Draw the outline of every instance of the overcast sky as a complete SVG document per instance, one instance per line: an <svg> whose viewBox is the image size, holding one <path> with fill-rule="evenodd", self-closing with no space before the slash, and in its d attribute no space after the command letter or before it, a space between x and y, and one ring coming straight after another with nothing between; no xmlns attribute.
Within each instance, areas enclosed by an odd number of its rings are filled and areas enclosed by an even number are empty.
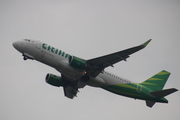
<svg viewBox="0 0 180 120"><path fill-rule="evenodd" d="M155 119L172 120L176 120L180 119L180 93L178 92L166 97L169 101L169 104L164 104L156 103L152 109L147 107L143 101L116 95L104 90L87 86L78 93L77 97L72 100L64 97L63 89L54 87L45 82L45 77L47 73L51 73L61 75L56 70L38 62L29 60L24 61L20 53L13 48L12 42L26 38L31 39L40 40L64 51L68 53L85 59L89 59L93 58L139 45L151 38L151 43L144 49L132 55L127 62L121 62L114 65L114 68L105 68L110 72L136 82L141 82L147 79L162 70L166 70L172 73L164 88L175 88L180 89L180 48L179 50L180 42L180 1L178 0L120 0L42 0L0 0L0 53L1 57L0 78L0 120L7 120L70 120L74 119L83 120L117 120L121 119L132 120L139 120L143 119L150 120Z"/></svg>

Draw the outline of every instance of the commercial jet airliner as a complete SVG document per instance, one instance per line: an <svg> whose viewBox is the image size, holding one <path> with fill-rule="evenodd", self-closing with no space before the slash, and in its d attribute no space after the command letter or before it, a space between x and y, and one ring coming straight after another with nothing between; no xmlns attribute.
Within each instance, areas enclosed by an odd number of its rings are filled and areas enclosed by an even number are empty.
<svg viewBox="0 0 180 120"><path fill-rule="evenodd" d="M121 61L125 61L130 55L146 47L150 43L151 39L141 45L117 52L103 56L87 60L68 54L61 50L42 42L36 40L26 39L22 39L24 40L17 41L13 43L14 48L18 50L22 55L25 61L26 59L36 60L56 69L56 70L60 72L61 76L50 74L50 73L46 75L45 79L48 84L58 87L63 87L64 93L65 96L72 99L76 96L79 88L83 88L87 85L101 88L116 94L136 99L145 100L148 107L152 107L157 102L164 103L168 103L168 100L164 97L172 93L177 91L177 89L173 88L162 90L170 74L168 71L163 70L158 73L145 81L140 83L130 82L132 81L117 76L110 73L104 70L107 67L112 66L116 63Z"/></svg>

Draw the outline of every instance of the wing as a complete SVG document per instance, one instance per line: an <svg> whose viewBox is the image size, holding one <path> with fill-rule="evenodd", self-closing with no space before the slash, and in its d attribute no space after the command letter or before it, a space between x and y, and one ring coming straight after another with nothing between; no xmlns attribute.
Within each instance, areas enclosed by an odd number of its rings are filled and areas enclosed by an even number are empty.
<svg viewBox="0 0 180 120"><path fill-rule="evenodd" d="M75 97L78 91L78 88L75 88L71 86L62 87L64 88L64 95L69 98L72 99Z"/></svg>
<svg viewBox="0 0 180 120"><path fill-rule="evenodd" d="M114 64L123 60L126 61L126 60L129 56L130 55L142 49L148 45L151 40L151 39L146 42L138 46L134 47L121 51L107 55L92 59L88 60L87 59L88 67L89 69L87 71L90 76L95 78L98 74L102 72L105 68L111 66L113 67L113 63Z"/></svg>
<svg viewBox="0 0 180 120"><path fill-rule="evenodd" d="M67 77L62 74L61 77L62 75L61 79L62 77L63 83L64 95L69 98L72 99L75 97L78 91L78 88L76 83L74 82L76 81L72 81Z"/></svg>

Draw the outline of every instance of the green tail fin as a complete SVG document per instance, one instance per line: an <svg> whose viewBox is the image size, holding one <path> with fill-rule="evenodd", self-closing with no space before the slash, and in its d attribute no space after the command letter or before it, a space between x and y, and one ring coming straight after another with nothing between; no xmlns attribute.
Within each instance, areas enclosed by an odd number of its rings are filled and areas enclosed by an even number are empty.
<svg viewBox="0 0 180 120"><path fill-rule="evenodd" d="M153 91L155 91L162 90L166 82L170 75L170 73L164 70L162 70L162 71L158 73L152 77L141 83L140 82L141 85L146 87L152 90Z"/></svg>

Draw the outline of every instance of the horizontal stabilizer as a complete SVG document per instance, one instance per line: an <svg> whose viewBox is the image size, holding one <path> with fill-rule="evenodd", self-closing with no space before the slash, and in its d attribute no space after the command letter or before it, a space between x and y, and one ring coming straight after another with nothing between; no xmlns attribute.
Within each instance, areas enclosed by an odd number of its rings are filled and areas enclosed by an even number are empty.
<svg viewBox="0 0 180 120"><path fill-rule="evenodd" d="M146 100L146 105L149 107L153 107L153 106L155 103L156 102Z"/></svg>
<svg viewBox="0 0 180 120"><path fill-rule="evenodd" d="M162 98L177 91L178 91L178 90L174 88L169 88L171 89L167 89L158 91L150 92L150 93L152 96Z"/></svg>

